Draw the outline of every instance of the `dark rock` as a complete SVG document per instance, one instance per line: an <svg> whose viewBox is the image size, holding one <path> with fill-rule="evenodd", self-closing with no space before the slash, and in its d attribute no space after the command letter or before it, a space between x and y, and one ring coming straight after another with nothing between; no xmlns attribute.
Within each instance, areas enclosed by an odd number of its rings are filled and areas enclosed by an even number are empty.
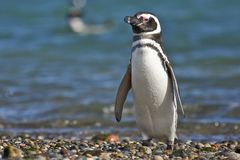
<svg viewBox="0 0 240 160"><path fill-rule="evenodd" d="M143 146L151 146L152 145L151 140L143 140L142 143Z"/></svg>
<svg viewBox="0 0 240 160"><path fill-rule="evenodd" d="M61 149L60 151L60 155L61 154L66 157L70 154L69 153L67 149Z"/></svg>
<svg viewBox="0 0 240 160"><path fill-rule="evenodd" d="M177 150L173 150L172 156L173 155L175 157L182 157L183 158L187 156L184 150L183 149L179 149Z"/></svg>
<svg viewBox="0 0 240 160"><path fill-rule="evenodd" d="M84 152L83 155L89 155L96 156L100 156L103 151L99 150L88 150Z"/></svg>
<svg viewBox="0 0 240 160"><path fill-rule="evenodd" d="M23 157L22 152L21 150L13 146L8 146L4 148L3 157L3 158L8 159L21 159Z"/></svg>
<svg viewBox="0 0 240 160"><path fill-rule="evenodd" d="M235 151L236 153L240 153L240 145L238 145L237 147L236 145Z"/></svg>

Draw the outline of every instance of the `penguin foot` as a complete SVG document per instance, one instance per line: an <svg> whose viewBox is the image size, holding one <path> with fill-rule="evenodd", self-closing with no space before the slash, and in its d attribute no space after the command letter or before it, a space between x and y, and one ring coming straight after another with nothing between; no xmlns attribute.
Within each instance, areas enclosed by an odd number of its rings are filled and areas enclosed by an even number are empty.
<svg viewBox="0 0 240 160"><path fill-rule="evenodd" d="M152 145L151 140L153 139L149 139L145 140L142 140L142 145L145 146L151 146Z"/></svg>
<svg viewBox="0 0 240 160"><path fill-rule="evenodd" d="M169 150L173 150L174 148L174 142L172 141L167 141L167 148L165 149Z"/></svg>
<svg viewBox="0 0 240 160"><path fill-rule="evenodd" d="M174 142L175 144L178 143L182 143L183 141L181 139L175 138Z"/></svg>

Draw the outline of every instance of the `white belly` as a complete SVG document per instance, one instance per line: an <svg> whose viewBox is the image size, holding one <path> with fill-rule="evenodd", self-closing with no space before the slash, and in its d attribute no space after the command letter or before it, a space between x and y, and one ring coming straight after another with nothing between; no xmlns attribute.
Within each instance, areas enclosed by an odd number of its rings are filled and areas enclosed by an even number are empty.
<svg viewBox="0 0 240 160"><path fill-rule="evenodd" d="M157 52L147 47L142 48L137 48L132 54L132 86L137 125L141 129L143 133L150 137L155 138L160 138L165 135L169 139L175 139L176 121L176 109L175 109L172 97L172 87L170 81L166 72L163 67L160 59Z"/></svg>

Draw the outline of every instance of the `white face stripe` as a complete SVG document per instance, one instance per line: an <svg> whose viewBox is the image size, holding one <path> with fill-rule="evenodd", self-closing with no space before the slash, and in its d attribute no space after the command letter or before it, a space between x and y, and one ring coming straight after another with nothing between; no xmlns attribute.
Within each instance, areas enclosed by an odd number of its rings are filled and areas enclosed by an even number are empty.
<svg viewBox="0 0 240 160"><path fill-rule="evenodd" d="M160 45L160 44L151 39L144 38L133 42L132 47L132 48L139 44L145 45L143 44L150 44L158 48L160 52L161 53L163 58L168 62L169 62L167 57L164 53L161 46Z"/></svg>
<svg viewBox="0 0 240 160"><path fill-rule="evenodd" d="M140 18L141 16L147 19L151 18L150 17L154 19L157 24L157 28L153 31L149 32L137 33L132 33L135 35L143 35L156 34L161 32L161 26L159 21L157 17L151 14L145 13L138 15L137 18Z"/></svg>

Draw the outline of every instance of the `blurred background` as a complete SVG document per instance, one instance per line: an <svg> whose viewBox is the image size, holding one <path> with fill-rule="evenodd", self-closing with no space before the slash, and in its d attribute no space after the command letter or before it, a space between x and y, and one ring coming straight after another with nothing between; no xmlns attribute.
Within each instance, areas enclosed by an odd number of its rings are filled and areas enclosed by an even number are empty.
<svg viewBox="0 0 240 160"><path fill-rule="evenodd" d="M101 132L113 132L138 138L139 134L136 128L133 113L131 96L129 96L121 124L116 123L113 112L113 105L117 88L129 62L132 41L131 28L123 22L124 16L134 14L139 11L149 11L154 13L159 17L162 28L165 47L168 57L173 64L180 88L186 114L186 118L180 119L178 132L181 138L201 139L209 139L214 140L239 138L240 128L240 22L240 1L204 0L198 2L187 0L171 2L166 0L139 1L135 0L122 0L118 2L103 0L96 1L92 0L86 1L85 5L79 7L82 13L77 15L84 23L85 28L98 27L103 28L102 32L80 31L73 32L69 23L72 4L70 0L49 0L33 1L28 0L20 1L15 0L11 1L2 1L0 7L0 134L42 133L51 134L82 135Z"/></svg>

